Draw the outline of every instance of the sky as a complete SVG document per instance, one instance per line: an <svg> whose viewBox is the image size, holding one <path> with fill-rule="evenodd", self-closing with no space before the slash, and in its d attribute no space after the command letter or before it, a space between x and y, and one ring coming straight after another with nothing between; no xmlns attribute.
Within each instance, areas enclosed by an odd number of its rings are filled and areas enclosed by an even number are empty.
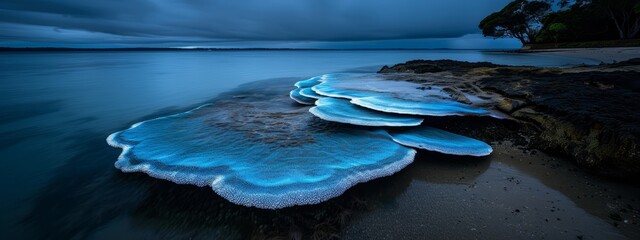
<svg viewBox="0 0 640 240"><path fill-rule="evenodd" d="M516 48L521 46L517 40L484 38L477 26L484 17L506 5L511 0L193 0L0 0L0 47L73 47L86 48L119 47L164 47L265 48L458 48L465 49Z"/></svg>

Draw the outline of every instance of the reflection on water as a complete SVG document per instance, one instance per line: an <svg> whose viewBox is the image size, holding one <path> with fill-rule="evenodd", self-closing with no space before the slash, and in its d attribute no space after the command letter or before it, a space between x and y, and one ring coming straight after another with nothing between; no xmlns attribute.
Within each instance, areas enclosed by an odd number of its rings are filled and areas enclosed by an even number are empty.
<svg viewBox="0 0 640 240"><path fill-rule="evenodd" d="M221 236L243 238L247 236L296 236L300 235L335 236L343 234L343 229L357 229L357 222L378 210L403 205L403 196L431 190L415 187L415 183L426 182L431 184L464 186L477 179L492 166L489 160L468 159L436 160L450 157L422 152L416 162L398 174L357 186L342 196L319 205L290 208L274 211L236 206L214 195L210 189L179 185L151 178L141 174L122 174L112 166L120 151L109 147L104 141L108 134L148 118L184 111L240 84L257 80L288 77L299 79L331 72L360 70L375 71L385 64L392 64L413 59L435 59L446 58L473 61L491 61L499 63L558 66L591 62L579 59L547 58L531 55L484 53L473 51L225 51L221 52L145 52L1 53L0 72L0 151L3 166L0 181L5 192L0 199L0 230L5 233L3 238L112 238L126 236L153 238L157 237L206 238ZM422 192L420 196L433 195L439 192Z"/></svg>

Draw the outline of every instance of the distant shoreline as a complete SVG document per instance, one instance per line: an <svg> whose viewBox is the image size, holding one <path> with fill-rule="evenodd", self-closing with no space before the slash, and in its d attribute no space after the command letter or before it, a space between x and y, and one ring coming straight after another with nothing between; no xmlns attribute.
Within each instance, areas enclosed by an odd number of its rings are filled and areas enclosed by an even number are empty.
<svg viewBox="0 0 640 240"><path fill-rule="evenodd" d="M0 47L0 52L44 52L87 51L87 52L94 51L396 51L400 50L407 51L411 50L422 51L428 51L430 50L435 51L439 50L484 51L496 52L511 51L515 51L518 49L463 49L441 48L380 48L382 49L374 48L143 48L76 48L54 47L27 47L23 48L5 47Z"/></svg>
<svg viewBox="0 0 640 240"><path fill-rule="evenodd" d="M70 48L44 47L24 48L0 47L0 53L37 52L140 52L199 52L218 51L222 52L227 51L413 51L440 51L444 50L463 51L477 51L493 53L514 53L558 56L590 59L604 63L610 63L628 60L635 57L640 56L640 47L617 47L595 48L562 48L540 49L462 49L440 48L409 48L363 49L347 49L335 48L331 49L305 48Z"/></svg>
<svg viewBox="0 0 640 240"><path fill-rule="evenodd" d="M524 49L502 50L488 50L484 52L512 53L529 54L553 56L570 57L589 59L603 63L612 63L624 61L640 56L640 47L604 47L600 48L560 48L538 49Z"/></svg>
<svg viewBox="0 0 640 240"><path fill-rule="evenodd" d="M519 53L542 55L547 55L567 57L574 57L591 59L605 63L611 63L625 61L640 56L640 47L609 47L605 48L569 48L547 49L521 50L513 52Z"/></svg>

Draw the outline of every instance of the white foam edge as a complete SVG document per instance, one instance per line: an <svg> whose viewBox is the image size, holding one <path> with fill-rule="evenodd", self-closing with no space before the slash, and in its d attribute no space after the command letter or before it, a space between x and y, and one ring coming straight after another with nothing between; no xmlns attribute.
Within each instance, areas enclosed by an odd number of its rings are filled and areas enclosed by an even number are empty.
<svg viewBox="0 0 640 240"><path fill-rule="evenodd" d="M409 148L407 154L402 158L382 168L370 170L363 172L357 172L344 178L335 188L317 188L310 190L286 192L288 194L241 194L241 191L224 185L224 176L220 175L213 176L213 179L203 180L196 180L197 175L193 174L182 174L176 171L170 171L154 169L152 165L148 163L133 165L130 164L130 160L126 158L127 153L132 149L132 146L114 140L121 132L138 127L147 122L162 119L189 114L194 111L212 104L205 104L189 111L181 113L156 118L133 124L128 129L110 134L106 140L109 145L115 147L123 149L114 165L123 172L139 172L144 173L154 178L167 180L179 184L189 184L199 186L209 186L219 195L233 203L249 207L254 207L266 209L275 209L299 205L307 205L320 203L340 195L356 184L391 175L399 171L414 161L416 150ZM177 179L184 179L184 181L177 181ZM311 198L304 198L309 196L315 196Z"/></svg>
<svg viewBox="0 0 640 240"><path fill-rule="evenodd" d="M350 100L354 98L346 95L343 95L331 93L326 92L319 89L318 88L317 86L321 85L323 83L316 85L310 88L312 89L312 90L320 95L324 95L322 96L337 98L348 99Z"/></svg>
<svg viewBox="0 0 640 240"><path fill-rule="evenodd" d="M107 144L114 147L123 149L122 150L118 157L116 162L114 163L115 167L123 170L119 166L122 162L120 161L128 161L125 156L130 150L133 146L122 143L115 140L118 135L125 131L136 128L147 122L158 120L190 114L194 111L198 110L205 107L212 105L211 103L208 103L195 108L188 111L170 115L155 118L132 124L129 128L110 134L106 139Z"/></svg>
<svg viewBox="0 0 640 240"><path fill-rule="evenodd" d="M423 119L413 123L405 123L407 124L399 123L381 122L377 122L361 120L354 118L347 119L343 118L333 117L335 116L328 115L317 109L317 107L311 107L308 111L317 117L327 121L343 123L362 126L383 127L398 127L419 126L423 121Z"/></svg>
<svg viewBox="0 0 640 240"><path fill-rule="evenodd" d="M381 168L361 172L357 172L344 178L334 188L318 188L301 190L288 192L285 194L268 194L264 193L258 194L244 194L239 190L219 184L212 186L216 193L234 203L245 206L267 209L276 209L300 205L307 205L320 203L341 195L347 190L357 184L394 174L413 162L416 153L415 149L407 148L407 154L398 160Z"/></svg>
<svg viewBox="0 0 640 240"><path fill-rule="evenodd" d="M383 107L379 105L374 105L360 100L369 97L353 97L346 95L331 93L322 90L317 87L323 83L311 87L311 89L318 94L323 96L337 98L348 99L352 104L367 108L372 110L389 113L401 114L421 116L433 116L437 117L450 116L487 116L492 117L498 119L511 119L508 115L502 114L495 111L484 109L489 114L467 114L458 112L448 113L421 113L414 111L399 109L397 108Z"/></svg>
<svg viewBox="0 0 640 240"><path fill-rule="evenodd" d="M123 149L115 165L119 169L124 172L139 172L144 173L154 178L167 180L179 184L189 184L199 186L209 186L213 189L215 193L235 204L250 207L255 207L265 209L276 209L300 205L307 205L319 203L341 195L347 190L356 184L391 175L401 170L414 161L416 150L402 146L402 148L407 148L407 154L400 159L387 165L382 168L370 170L363 172L357 172L344 178L334 188L317 188L286 192L285 194L270 194L262 193L258 194L244 193L240 190L224 184L224 176L220 175L216 175L205 180L199 179L197 174L187 174L174 171L167 171L154 168L151 164L147 163L131 165L129 160L125 157L131 146L119 143L113 139L119 132L110 135L107 139L109 145Z"/></svg>
<svg viewBox="0 0 640 240"><path fill-rule="evenodd" d="M445 116L465 116L465 114L459 113L447 113L449 114L441 113L432 113L428 114L424 113L418 113L414 111L404 110L399 110L395 108L382 107L378 105L374 105L366 102L362 102L361 98L362 99L368 97L363 97L359 98L346 95L325 92L315 87L317 86L312 87L312 90L321 95L329 97L347 99L353 104L358 106L377 111L389 113L402 114L418 116L434 116L438 117Z"/></svg>
<svg viewBox="0 0 640 240"><path fill-rule="evenodd" d="M480 142L484 144L488 147L488 151L484 152L470 151L461 151L455 150L448 148L446 148L450 150L446 150L442 148L437 148L431 147L427 145L427 146L414 142L402 141L397 139L392 136L394 135L389 134L392 140L397 143L404 146L413 148L417 148L429 151L437 152L450 155L469 156L481 157L490 155L493 151L493 148L489 145L479 140L471 138L476 141Z"/></svg>
<svg viewBox="0 0 640 240"><path fill-rule="evenodd" d="M300 104L307 105L314 105L314 103L312 102L306 102L296 98L293 95L294 91L298 90L297 89L293 89L295 90L290 91L289 96L290 98Z"/></svg>
<svg viewBox="0 0 640 240"><path fill-rule="evenodd" d="M316 99L320 99L322 97L326 97L324 96L323 96L314 91L314 90L310 88L308 88L312 91L318 95L318 96L307 94L305 94L302 90L298 93L301 95L309 98Z"/></svg>
<svg viewBox="0 0 640 240"><path fill-rule="evenodd" d="M442 113L432 112L434 113L419 112L402 109L396 108L387 107L383 107L379 105L377 105L361 101L365 98L352 98L350 101L352 104L370 109L383 112L401 114L413 115L424 116L434 116L438 117L447 116L484 116L480 114L465 114L457 112Z"/></svg>

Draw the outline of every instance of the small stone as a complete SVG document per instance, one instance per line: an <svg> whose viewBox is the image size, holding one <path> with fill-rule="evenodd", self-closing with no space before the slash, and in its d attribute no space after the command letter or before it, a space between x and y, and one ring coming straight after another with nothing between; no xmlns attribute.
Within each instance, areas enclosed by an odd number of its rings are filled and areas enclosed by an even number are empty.
<svg viewBox="0 0 640 240"><path fill-rule="evenodd" d="M497 108L500 110L507 113L511 113L517 110L526 105L526 102L507 98L504 98L498 103Z"/></svg>

